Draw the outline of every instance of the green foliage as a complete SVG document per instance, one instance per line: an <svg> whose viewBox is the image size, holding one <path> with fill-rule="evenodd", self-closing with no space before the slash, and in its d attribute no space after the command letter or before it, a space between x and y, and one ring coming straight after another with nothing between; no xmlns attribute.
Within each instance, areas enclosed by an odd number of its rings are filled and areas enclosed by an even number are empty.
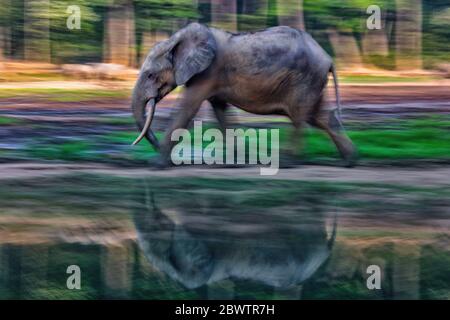
<svg viewBox="0 0 450 320"><path fill-rule="evenodd" d="M368 0L304 0L304 9L307 19L311 21L313 25L319 26L320 29L326 29L331 28L343 31L351 31L361 33L366 30L366 21L368 17L365 10L371 5L378 5L383 10L391 10L393 7L394 1L390 0L380 0L376 1Z"/></svg>
<svg viewBox="0 0 450 320"><path fill-rule="evenodd" d="M450 7L448 1L442 1L424 0L424 12L423 27L424 31L423 36L423 50L425 67L432 67L443 62L448 63L450 59L450 47L448 44L448 39L450 39Z"/></svg>
<svg viewBox="0 0 450 320"><path fill-rule="evenodd" d="M99 34L97 26L102 23L101 15L97 6L103 2L107 3L107 1L102 1L98 0L94 1L82 0L74 2L70 0L50 0L50 21L52 48L52 58L55 63L72 62L78 62L81 58L85 61L94 61L101 57L102 49L102 43L103 37ZM69 6L75 4L81 8L81 28L77 29L69 30L66 25L68 16L67 9Z"/></svg>
<svg viewBox="0 0 450 320"><path fill-rule="evenodd" d="M136 23L138 32L147 31L161 31L172 32L178 26L178 27L190 20L197 19L199 15L194 1L188 0L134 0L135 5Z"/></svg>
<svg viewBox="0 0 450 320"><path fill-rule="evenodd" d="M450 300L450 256L448 250L443 250L437 245L429 245L422 248L420 275L420 280L421 296L425 299L432 299L434 300L441 299ZM448 238L442 237L442 242L448 241ZM442 270L438 273L434 273L435 270Z"/></svg>

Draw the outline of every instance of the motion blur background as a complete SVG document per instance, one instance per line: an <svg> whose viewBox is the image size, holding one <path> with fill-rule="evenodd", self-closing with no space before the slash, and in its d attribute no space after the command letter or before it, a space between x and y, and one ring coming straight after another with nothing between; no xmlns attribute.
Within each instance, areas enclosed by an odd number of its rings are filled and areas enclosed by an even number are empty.
<svg viewBox="0 0 450 320"><path fill-rule="evenodd" d="M384 0L380 1L360 0L320 0L316 1L300 0L168 0L95 0L91 1L39 0L2 0L0 27L1 45L0 58L5 61L14 60L36 61L56 64L98 62L117 63L132 67L137 67L156 40L161 40L190 21L197 21L232 31L252 31L278 25L287 25L309 31L328 52L338 58L343 67L376 67L388 70L436 69L442 63L447 62L449 51L448 45L450 10L448 1L444 0ZM367 30L366 21L369 16L366 11L371 4L381 7L382 30L373 31ZM76 4L81 10L81 29L68 30L66 23L68 17L67 8Z"/></svg>
<svg viewBox="0 0 450 320"><path fill-rule="evenodd" d="M450 299L450 80L450 1L444 0L121 0L0 0L0 299L118 298L173 299L185 298L440 299ZM149 170L147 161L158 154L146 142L130 147L137 133L130 111L130 95L140 65L153 44L166 38L192 20L235 32L253 31L277 25L287 25L308 31L336 61L343 100L343 122L360 153L360 166L352 170L337 167L339 156L326 135L308 127L298 168L282 170L277 177L259 178L257 169L178 168L163 172ZM281 144L285 144L291 128L283 117L257 116L233 109L230 115L239 127L280 127ZM173 111L180 87L158 104L154 124L156 133L161 137ZM326 261L316 260L320 245L330 232L337 211L337 236ZM67 290L65 269L74 263L82 269L82 290ZM370 291L366 286L367 266L377 264L382 270L382 289ZM367 29L367 8L373 4L381 8L381 30ZM194 275L181 254L200 251L205 264ZM148 244L164 240L160 248L174 248L175 252L143 250L136 234L148 234ZM80 29L67 28L75 12L67 7L76 5L80 10ZM209 271L223 263L228 273L210 281ZM207 103L196 118L216 123ZM147 212L154 219L171 223L154 224L135 216ZM318 268L299 277L307 262ZM330 83L329 105L334 105L333 87ZM179 254L178 267L170 265ZM168 230L176 235L164 239ZM189 279L196 278L196 288ZM153 194L154 204L147 203Z"/></svg>

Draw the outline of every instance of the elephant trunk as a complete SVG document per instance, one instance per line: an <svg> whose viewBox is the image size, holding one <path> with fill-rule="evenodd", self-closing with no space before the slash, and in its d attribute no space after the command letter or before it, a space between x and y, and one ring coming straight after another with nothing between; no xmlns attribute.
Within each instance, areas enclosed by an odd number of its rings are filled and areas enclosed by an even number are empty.
<svg viewBox="0 0 450 320"><path fill-rule="evenodd" d="M156 150L159 150L159 143L156 137L153 132L150 128L155 112L156 102L155 98L148 99L142 95L140 87L140 79L137 84L133 93L132 102L132 111L137 123L138 128L141 132L140 134L133 143L134 146L139 143L144 137L154 146Z"/></svg>

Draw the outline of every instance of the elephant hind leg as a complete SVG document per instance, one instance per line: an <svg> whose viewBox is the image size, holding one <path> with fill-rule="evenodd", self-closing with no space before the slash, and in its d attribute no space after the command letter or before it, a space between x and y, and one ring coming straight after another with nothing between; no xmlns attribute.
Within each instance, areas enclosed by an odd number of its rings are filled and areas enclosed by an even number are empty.
<svg viewBox="0 0 450 320"><path fill-rule="evenodd" d="M341 156L344 160L347 167L354 167L357 157L357 152L355 147L350 139L346 134L343 127L336 110L328 111L328 120L326 120L316 114L309 118L308 121L309 124L322 130L326 132L330 137L336 146Z"/></svg>
<svg viewBox="0 0 450 320"><path fill-rule="evenodd" d="M293 120L292 123L294 128L290 136L290 145L288 151L288 153L292 156L298 156L302 154L303 152L304 144L303 131L304 125L303 121L299 120Z"/></svg>

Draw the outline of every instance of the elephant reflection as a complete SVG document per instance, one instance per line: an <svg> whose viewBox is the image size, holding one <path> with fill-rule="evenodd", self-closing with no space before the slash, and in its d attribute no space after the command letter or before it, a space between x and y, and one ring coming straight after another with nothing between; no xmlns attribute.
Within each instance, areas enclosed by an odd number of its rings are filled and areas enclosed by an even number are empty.
<svg viewBox="0 0 450 320"><path fill-rule="evenodd" d="M218 197L203 190L195 195L185 195L183 204L178 195L170 196L168 192L158 194L148 190L134 216L134 220L138 236L138 243L152 266L188 288L193 289L225 279L240 280L251 280L277 288L288 288L302 283L314 274L330 255L335 240L337 225L336 213L329 217L324 213L324 205L319 203L317 198L301 196L296 204L286 203L274 207L264 208L256 204L250 204L249 198L243 198L235 192L223 193ZM331 230L327 233L327 224Z"/></svg>

